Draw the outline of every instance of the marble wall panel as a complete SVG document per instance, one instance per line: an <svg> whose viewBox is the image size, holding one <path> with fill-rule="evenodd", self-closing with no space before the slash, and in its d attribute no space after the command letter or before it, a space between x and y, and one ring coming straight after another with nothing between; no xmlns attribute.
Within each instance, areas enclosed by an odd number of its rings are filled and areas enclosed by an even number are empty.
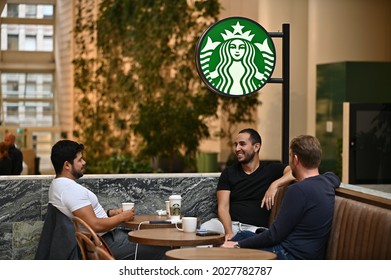
<svg viewBox="0 0 391 280"><path fill-rule="evenodd" d="M35 254L37 248L43 225L43 221L36 221L34 222L18 222L13 224L13 246L12 250L13 252L13 260L34 260Z"/></svg>
<svg viewBox="0 0 391 280"><path fill-rule="evenodd" d="M173 193L180 194L182 197L182 215L187 216L196 216L200 218L201 223L212 218L213 217L217 217L216 200L216 189L218 178L208 177L204 177L200 178L196 177L192 178L186 177L181 178L173 178Z"/></svg>
<svg viewBox="0 0 391 280"><path fill-rule="evenodd" d="M0 222L12 222L32 220L36 220L40 218L41 212L40 204L41 206L41 182L34 180L20 180L16 181L0 181Z"/></svg>
<svg viewBox="0 0 391 280"><path fill-rule="evenodd" d="M0 260L7 260L12 259L12 223L7 222L3 222L1 223L0 224Z"/></svg>

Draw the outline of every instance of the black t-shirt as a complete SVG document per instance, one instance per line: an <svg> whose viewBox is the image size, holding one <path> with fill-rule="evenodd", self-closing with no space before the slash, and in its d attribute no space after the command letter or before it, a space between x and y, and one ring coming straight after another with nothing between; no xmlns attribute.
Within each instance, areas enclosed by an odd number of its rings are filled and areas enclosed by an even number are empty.
<svg viewBox="0 0 391 280"><path fill-rule="evenodd" d="M219 179L217 190L226 190L231 191L230 196L230 215L232 221L238 221L242 223L249 224L261 227L268 227L270 211L266 209L266 207L261 208L261 203L265 193L271 183L282 176L286 165L281 163L264 163L260 162L260 167L252 173L248 175L243 171L240 162L226 168L222 173Z"/></svg>

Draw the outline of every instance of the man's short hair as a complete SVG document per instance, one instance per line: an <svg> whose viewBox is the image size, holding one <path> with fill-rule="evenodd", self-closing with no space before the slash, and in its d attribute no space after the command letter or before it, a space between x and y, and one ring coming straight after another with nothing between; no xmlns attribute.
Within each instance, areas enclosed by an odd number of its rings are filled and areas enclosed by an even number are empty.
<svg viewBox="0 0 391 280"><path fill-rule="evenodd" d="M309 168L318 168L320 164L322 155L322 150L321 145L317 138L313 136L307 135L301 135L291 140L290 147L292 154L297 156L304 167Z"/></svg>
<svg viewBox="0 0 391 280"><path fill-rule="evenodd" d="M52 147L51 154L51 161L56 173L56 174L60 174L62 171L65 162L67 161L72 164L78 153L82 152L84 149L84 145L70 140L60 140Z"/></svg>
<svg viewBox="0 0 391 280"><path fill-rule="evenodd" d="M251 128L245 128L240 131L239 134L242 133L249 133L250 135L250 140L253 145L257 143L260 143L258 144L262 145L262 140L260 134L255 130Z"/></svg>

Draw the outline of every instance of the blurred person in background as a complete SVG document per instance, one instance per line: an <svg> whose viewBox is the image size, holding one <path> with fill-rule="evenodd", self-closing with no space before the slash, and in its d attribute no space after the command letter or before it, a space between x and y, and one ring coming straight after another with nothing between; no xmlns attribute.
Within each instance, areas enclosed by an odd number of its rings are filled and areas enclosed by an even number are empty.
<svg viewBox="0 0 391 280"><path fill-rule="evenodd" d="M23 155L21 151L17 148L15 144L16 138L14 134L10 133L7 133L4 140L7 143L8 147L8 155L12 162L12 172L11 170L12 175L19 175L22 173L23 167Z"/></svg>
<svg viewBox="0 0 391 280"><path fill-rule="evenodd" d="M0 142L0 175L12 175L12 162L8 155L8 144L4 142Z"/></svg>

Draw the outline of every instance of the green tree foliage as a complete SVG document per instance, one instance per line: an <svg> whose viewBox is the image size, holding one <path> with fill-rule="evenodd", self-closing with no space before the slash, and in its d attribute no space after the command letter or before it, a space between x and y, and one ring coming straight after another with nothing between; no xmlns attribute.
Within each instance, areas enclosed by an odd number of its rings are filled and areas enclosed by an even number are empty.
<svg viewBox="0 0 391 280"><path fill-rule="evenodd" d="M234 104L234 111L230 116L233 123L244 120L251 120L249 109L258 106L257 97L235 99L223 98L209 91L203 84L196 71L194 60L195 47L200 36L217 19L220 9L219 0L198 1L174 0L107 0L101 2L97 16L93 0L77 0L77 11L75 32L76 56L74 60L75 72L75 86L81 91L76 98L77 105L75 119L76 124L75 135L87 146L86 157L92 170L99 172L106 170L113 158L117 161L120 155L127 155L137 160L161 157L172 158L179 155L194 160L200 140L210 136L206 120L216 117L219 106L225 107ZM137 155L130 155L130 148L135 136L143 140L137 143Z"/></svg>

